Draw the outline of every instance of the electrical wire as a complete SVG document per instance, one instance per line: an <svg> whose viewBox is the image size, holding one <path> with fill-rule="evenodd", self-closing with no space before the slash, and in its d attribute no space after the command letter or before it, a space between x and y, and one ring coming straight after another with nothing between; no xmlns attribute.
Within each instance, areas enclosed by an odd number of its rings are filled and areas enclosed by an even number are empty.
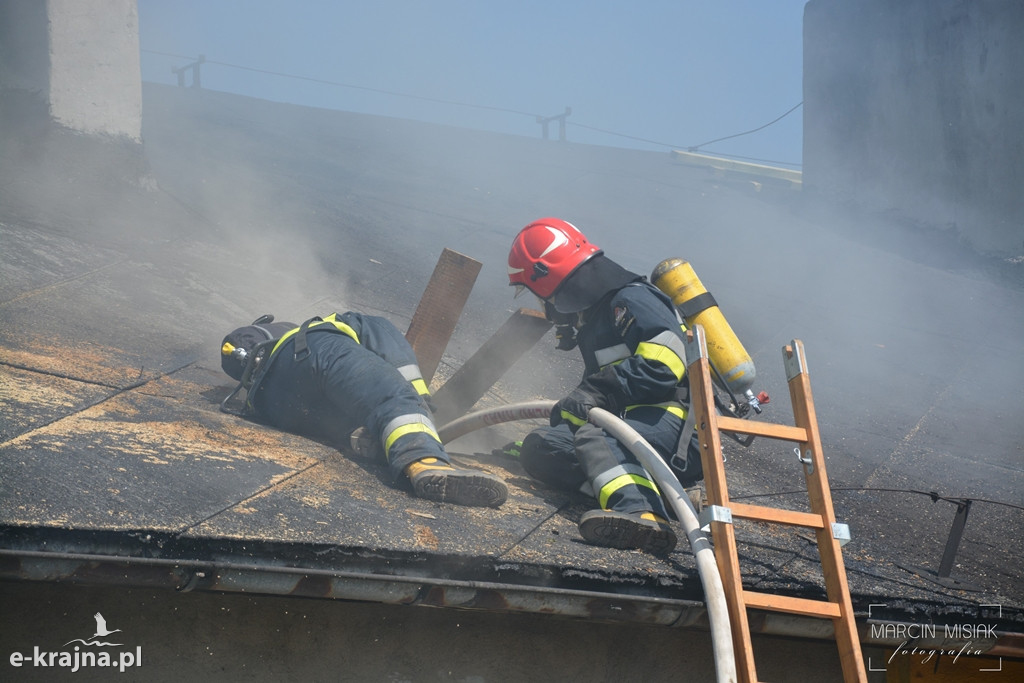
<svg viewBox="0 0 1024 683"><path fill-rule="evenodd" d="M514 109L423 96L341 82L309 77L218 61L203 58L202 63L215 65L284 78L353 89L422 101L513 114L530 117L538 121L549 118L543 115ZM783 119L801 106L804 102L800 102L784 114L770 122L752 130L720 138L694 146L678 145L639 137L571 121L566 121L567 125L604 134L672 149L685 149L691 152L710 144L750 134L764 129ZM753 161L799 167L800 163L778 161L724 154L720 156ZM173 53L143 49L139 52L162 56L196 61L193 57Z"/></svg>
<svg viewBox="0 0 1024 683"><path fill-rule="evenodd" d="M686 148L690 151L695 151L704 146L754 133L764 129L778 122L799 108L803 105L803 101L801 101L779 117L757 128L747 131L712 140L692 147Z"/></svg>
<svg viewBox="0 0 1024 683"><path fill-rule="evenodd" d="M680 149L685 147L682 145L677 145L619 133L612 131L574 122L567 121L567 125L615 136L656 145L671 148Z"/></svg>
<svg viewBox="0 0 1024 683"><path fill-rule="evenodd" d="M849 491L862 492L866 491L917 494L927 496L934 502L941 500L958 504L970 501L997 505L1019 510L1024 510L1024 506L1006 502L980 498L944 496L932 491L925 491L910 489L884 488L873 487L830 487L830 491ZM764 497L770 497L806 493L806 490L790 490L786 491L742 495L729 497L733 500L737 500Z"/></svg>

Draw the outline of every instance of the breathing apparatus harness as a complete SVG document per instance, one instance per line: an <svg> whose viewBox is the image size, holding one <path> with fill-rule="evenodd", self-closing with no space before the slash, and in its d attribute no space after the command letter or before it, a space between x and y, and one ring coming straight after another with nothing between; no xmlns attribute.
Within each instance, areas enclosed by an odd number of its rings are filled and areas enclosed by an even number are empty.
<svg viewBox="0 0 1024 683"><path fill-rule="evenodd" d="M229 408L228 403L243 389L249 390L253 386L257 370L264 366L264 362L271 353L278 340L265 325L274 321L274 316L270 314L265 314L256 319L250 326L262 332L265 338L250 349L232 346L229 342L225 342L221 350L223 355L229 355L240 363L244 363L244 367L238 384L220 404L220 411L241 417L245 417L248 411L236 411ZM246 409L250 408L247 400Z"/></svg>

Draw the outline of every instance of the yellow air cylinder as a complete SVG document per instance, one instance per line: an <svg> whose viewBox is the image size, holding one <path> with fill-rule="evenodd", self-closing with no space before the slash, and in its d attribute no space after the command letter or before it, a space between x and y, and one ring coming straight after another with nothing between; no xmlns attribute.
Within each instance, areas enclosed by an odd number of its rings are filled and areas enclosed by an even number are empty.
<svg viewBox="0 0 1024 683"><path fill-rule="evenodd" d="M670 297L682 314L689 328L699 324L704 328L709 361L717 373L714 379L738 396L745 394L752 386L757 376L753 361L740 342L712 296L708 292L688 262L678 258L670 258L659 263L652 272L651 281L661 290Z"/></svg>

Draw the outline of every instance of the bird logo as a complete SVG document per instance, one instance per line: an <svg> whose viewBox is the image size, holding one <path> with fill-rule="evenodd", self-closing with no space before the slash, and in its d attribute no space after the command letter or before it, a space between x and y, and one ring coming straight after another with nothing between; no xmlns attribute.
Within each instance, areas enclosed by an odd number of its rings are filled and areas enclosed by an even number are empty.
<svg viewBox="0 0 1024 683"><path fill-rule="evenodd" d="M100 637L104 637L116 632L120 632L121 629L108 630L106 624L105 620L101 613L97 612L94 616L96 623L96 631L93 636L93 638Z"/></svg>
<svg viewBox="0 0 1024 683"><path fill-rule="evenodd" d="M122 631L119 629L108 629L105 618L98 611L94 616L96 624L95 632L89 640L78 639L74 639L65 644L65 647L71 643L78 642L88 646L118 646L122 643L102 642L95 639L99 638L103 638Z"/></svg>

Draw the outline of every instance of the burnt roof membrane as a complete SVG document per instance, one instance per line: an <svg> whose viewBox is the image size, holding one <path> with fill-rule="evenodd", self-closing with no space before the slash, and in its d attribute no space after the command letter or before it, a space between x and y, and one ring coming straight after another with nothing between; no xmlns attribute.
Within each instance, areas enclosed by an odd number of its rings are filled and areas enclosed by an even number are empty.
<svg viewBox="0 0 1024 683"><path fill-rule="evenodd" d="M857 617L890 620L998 619L1002 631L1022 631L1022 588L1020 426L1010 420L999 388L1019 367L1021 290L977 271L942 270L857 243L804 218L789 187L775 189L674 164L663 155L531 140L146 85L144 175L128 179L88 173L89 143L53 131L46 159L19 167L1 164L0 203L0 375L5 403L0 422L0 577L159 586L180 590L241 590L300 596L560 613L579 617L683 625L703 624L701 585L686 542L667 558L586 545L575 526L592 501L547 488L527 476L516 460L490 451L530 427L513 423L458 439L449 447L456 461L500 475L509 483L509 500L499 509L464 508L421 500L389 482L382 466L323 443L272 429L218 410L234 383L219 370L218 343L226 332L268 311L288 320L350 308L387 316L401 328L407 324L441 248L453 246L485 265L440 367L435 386L453 373L514 309L504 278L504 254L520 226L539 215L563 212L626 266L642 271L673 251L694 262L758 365L759 387L773 396L762 419L790 423L780 347L796 336L805 342L838 516L853 532L844 554ZM812 536L793 529L736 524L745 584L762 591L820 598L823 584ZM800 465L789 450L759 439L749 448L726 442L732 497L800 509ZM544 339L480 401L490 405L561 396L576 380L580 365ZM972 501L960 538L951 550L951 532L966 499ZM904 317L881 315L882 303L898 308ZM838 250L853 261L827 262Z"/></svg>

